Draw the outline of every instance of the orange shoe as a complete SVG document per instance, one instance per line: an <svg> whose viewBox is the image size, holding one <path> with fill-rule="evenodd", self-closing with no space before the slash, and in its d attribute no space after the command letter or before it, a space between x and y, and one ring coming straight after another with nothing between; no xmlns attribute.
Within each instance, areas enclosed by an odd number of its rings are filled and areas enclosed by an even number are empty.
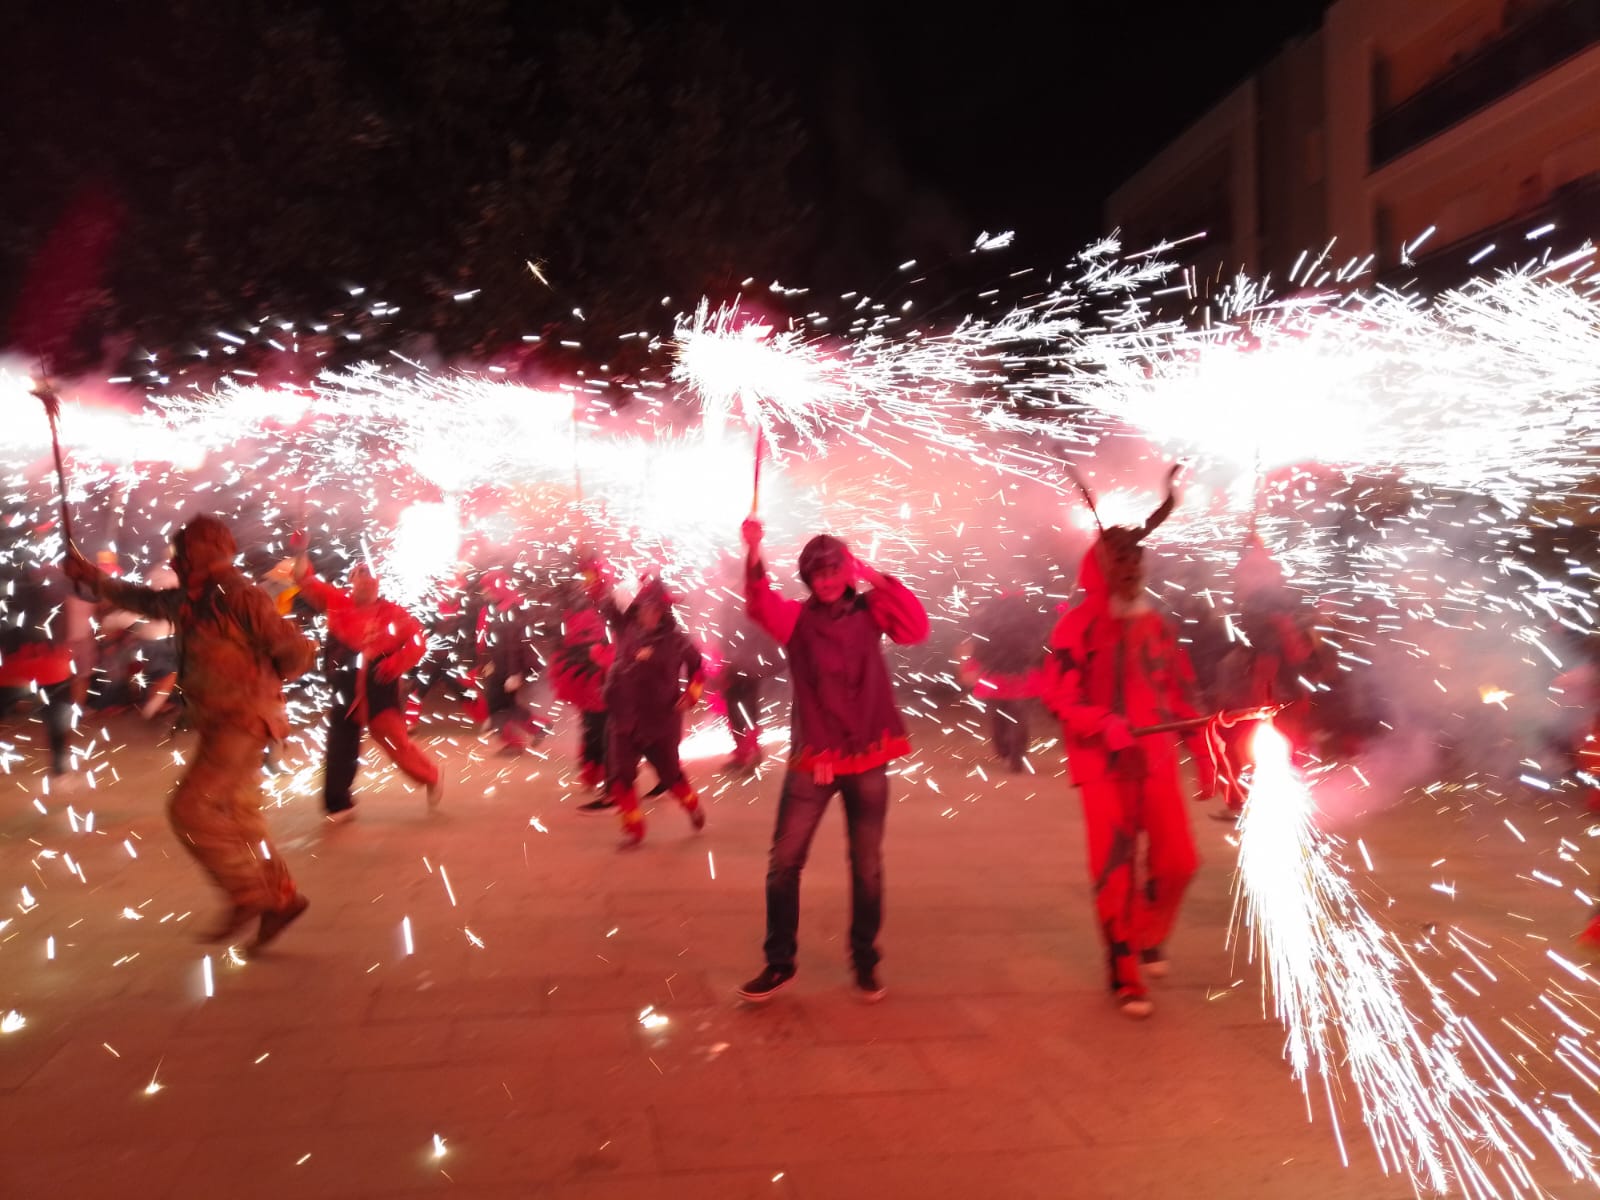
<svg viewBox="0 0 1600 1200"><path fill-rule="evenodd" d="M618 849L628 850L642 845L645 835L645 823L643 814L637 807L622 810L622 840Z"/></svg>

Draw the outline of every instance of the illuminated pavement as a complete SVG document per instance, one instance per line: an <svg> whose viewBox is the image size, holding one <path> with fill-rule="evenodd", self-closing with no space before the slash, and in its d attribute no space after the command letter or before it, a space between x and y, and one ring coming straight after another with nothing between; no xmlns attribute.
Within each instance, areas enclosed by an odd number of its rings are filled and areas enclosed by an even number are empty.
<svg viewBox="0 0 1600 1200"><path fill-rule="evenodd" d="M215 958L211 998L192 929L217 903L166 829L161 809L172 757L132 721L110 724L120 783L31 805L36 780L20 773L0 784L0 1011L17 1010L27 1025L0 1038L0 1196L96 1197L633 1197L1345 1197L1374 1200L1413 1194L1403 1179L1384 1177L1353 1119L1344 1127L1353 1166L1341 1168L1332 1127L1319 1103L1314 1125L1281 1057L1278 1027L1262 1020L1256 974L1225 951L1230 853L1219 825L1195 816L1205 867L1191 895L1155 1017L1141 1026L1119 1017L1106 996L1087 892L1075 799L1059 778L979 777L943 750L896 788L888 835L884 1004L866 1008L853 998L844 964L847 883L841 819L829 815L805 878L799 979L763 1010L742 1007L731 990L761 966L762 880L778 776L720 787L705 763L710 827L697 837L673 805L658 806L643 850L619 855L612 820L580 818L561 783L572 736L564 727L551 761L494 759L465 731L445 753L455 782L438 817L391 778L363 793L358 823L324 832L308 799L273 812L274 827L313 907L266 958L241 968ZM1526 877L1559 832L1581 839L1582 819L1563 807L1430 812L1450 799L1372 820L1360 830L1387 887L1408 873L1396 928L1460 919L1491 940L1565 936L1583 913L1570 895ZM972 740L922 721L918 744L973 754ZM95 814L93 832L72 832L66 803ZM1508 814L1530 827L1525 847L1504 831ZM1454 881L1455 901L1428 885Z"/></svg>

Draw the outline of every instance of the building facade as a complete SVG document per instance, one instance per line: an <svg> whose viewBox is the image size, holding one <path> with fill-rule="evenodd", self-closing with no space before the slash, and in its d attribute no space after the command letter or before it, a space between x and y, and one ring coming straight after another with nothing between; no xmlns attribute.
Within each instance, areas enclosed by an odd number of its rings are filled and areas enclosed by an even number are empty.
<svg viewBox="0 0 1600 1200"><path fill-rule="evenodd" d="M1440 285L1455 282L1470 270L1525 261L1550 237L1569 245L1600 236L1600 0L1338 0L1326 9L1320 28L1290 43L1114 192L1105 205L1106 225L1124 230L1131 245L1207 231L1205 242L1184 247L1198 277L1225 278L1237 270L1282 276L1301 255L1337 238L1336 264L1371 257L1379 274L1403 272Z"/></svg>

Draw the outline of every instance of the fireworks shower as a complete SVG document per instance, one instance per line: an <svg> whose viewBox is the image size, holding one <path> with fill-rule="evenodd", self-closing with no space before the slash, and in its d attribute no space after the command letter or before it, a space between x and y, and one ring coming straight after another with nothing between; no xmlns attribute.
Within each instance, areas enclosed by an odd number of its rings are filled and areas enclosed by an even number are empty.
<svg viewBox="0 0 1600 1200"><path fill-rule="evenodd" d="M1594 624L1593 570L1579 537L1600 386L1600 317L1588 251L1473 284L1431 302L1325 273L1325 257L1309 257L1281 296L1246 278L1204 304L1185 292L1157 249L1129 256L1111 241L1087 249L1040 297L927 328L864 296L840 298L849 321L784 322L743 306L687 314L620 407L612 383L552 378L532 387L483 371L382 361L272 389L236 376L206 393L169 392L133 402L102 386L61 386L72 501L97 514L95 534L137 574L155 565L172 527L197 505L246 518L265 557L283 557L289 532L303 528L347 560L374 558L400 597L425 609L445 603L459 562L511 546L523 571L569 572L581 547L596 547L637 576L660 568L684 581L709 577L755 499L779 541L828 525L850 529L929 598L936 626L956 630L983 599L1026 577L1044 597L1063 600L1091 525L1072 480L1086 481L1107 524L1150 509L1172 459L1186 460L1185 497L1156 544L1166 561L1153 586L1170 607L1214 616L1234 638L1235 578L1253 534L1316 618L1339 675L1305 687L1373 696L1378 736L1315 763L1316 787L1379 808L1441 766L1438 755L1408 756L1403 773L1379 775L1372 764L1419 726L1437 728L1486 789L1569 787L1531 742L1570 718L1571 701L1553 686ZM1325 882L1338 847L1296 821L1255 825L1248 811L1240 841L1273 831L1266 859L1304 864L1277 883L1240 861L1261 955L1292 1036L1291 1066L1332 1092L1341 1046L1373 1036L1354 1000L1398 971L1388 935ZM1526 1180L1516 1118L1554 1145L1577 1178L1595 1179L1567 1118L1588 1122L1581 1109L1520 1088L1515 1071L1467 1088L1441 1112L1387 1114L1414 1100L1382 1055L1352 1078L1383 1161L1433 1186L1456 1178L1483 1195L1495 1186L1467 1166L1467 1142L1495 1141L1516 1186ZM59 558L43 420L28 415L7 445L8 513L14 555ZM1497 1058L1488 1044L1467 1035L1431 1048L1440 1074ZM1283 947L1306 935L1356 948L1297 977L1278 972L1308 951ZM933 654L903 686L924 697L953 695L952 663ZM1549 1036L1573 1074L1592 1089L1590 1049L1559 1024ZM1263 922L1295 889L1310 889L1302 924L1287 931ZM14 413L32 404L27 363L0 377ZM279 325L249 331L292 347L295 329Z"/></svg>

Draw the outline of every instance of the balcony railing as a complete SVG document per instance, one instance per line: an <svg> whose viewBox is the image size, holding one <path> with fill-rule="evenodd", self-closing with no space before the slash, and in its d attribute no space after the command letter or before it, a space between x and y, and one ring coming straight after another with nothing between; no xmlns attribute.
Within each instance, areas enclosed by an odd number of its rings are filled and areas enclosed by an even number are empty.
<svg viewBox="0 0 1600 1200"><path fill-rule="evenodd" d="M1375 120L1369 131L1370 162L1374 169L1417 146L1523 86L1527 82L1600 41L1600 0L1561 0L1526 18L1492 43Z"/></svg>
<svg viewBox="0 0 1600 1200"><path fill-rule="evenodd" d="M1417 288L1422 294L1432 294L1464 284L1470 278L1533 259L1549 244L1564 252L1600 237L1600 171L1558 187L1537 205L1446 245L1429 248L1429 253L1412 263L1397 265L1380 272L1376 282ZM1555 226L1546 237L1529 241L1527 234L1548 225ZM1492 256L1471 261L1491 245L1498 248Z"/></svg>

